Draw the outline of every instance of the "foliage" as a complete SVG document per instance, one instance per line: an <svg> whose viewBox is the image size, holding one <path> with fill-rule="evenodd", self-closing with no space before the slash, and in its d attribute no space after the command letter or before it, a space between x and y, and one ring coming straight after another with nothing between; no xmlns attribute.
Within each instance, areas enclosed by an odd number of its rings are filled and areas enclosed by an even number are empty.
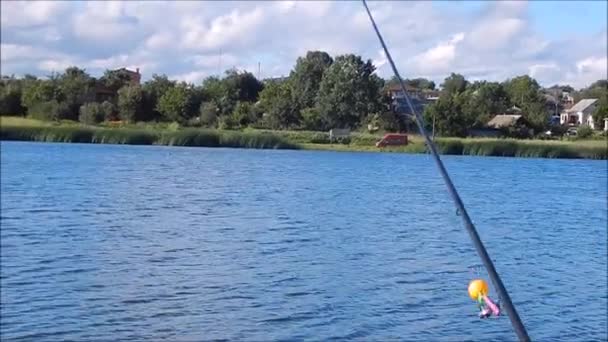
<svg viewBox="0 0 608 342"><path fill-rule="evenodd" d="M181 83L167 90L164 95L160 97L157 105L157 109L162 115L164 119L184 124L190 119L195 116L198 109L195 102L194 92L191 86L184 83Z"/></svg>
<svg viewBox="0 0 608 342"><path fill-rule="evenodd" d="M299 113L293 104L291 87L289 83L270 83L260 94L260 106L264 113L264 120L270 128L277 129L285 129L297 126L300 124L300 118Z"/></svg>
<svg viewBox="0 0 608 342"><path fill-rule="evenodd" d="M121 88L130 84L131 82L131 77L128 71L124 69L119 69L117 70L106 70L103 75L100 79L101 83L110 89L115 92Z"/></svg>
<svg viewBox="0 0 608 342"><path fill-rule="evenodd" d="M12 77L10 78L2 78L0 81L0 115L25 115L27 109L22 105L21 100L23 89L23 85L24 81Z"/></svg>
<svg viewBox="0 0 608 342"><path fill-rule="evenodd" d="M446 78L442 84L443 92L451 95L458 94L464 92L468 84L464 76L455 73L451 73L451 75Z"/></svg>
<svg viewBox="0 0 608 342"><path fill-rule="evenodd" d="M105 120L106 115L104 111L103 105L95 102L84 103L80 108L79 121L86 124L96 124L101 122Z"/></svg>
<svg viewBox="0 0 608 342"><path fill-rule="evenodd" d="M120 119L129 122L135 122L141 120L142 113L143 109L142 105L143 103L143 95L142 88L138 85L126 85L118 90L118 110Z"/></svg>
<svg viewBox="0 0 608 342"><path fill-rule="evenodd" d="M157 120L162 117L161 113L157 109L157 105L160 98L170 89L176 85L176 82L169 80L167 76L154 74L151 80L146 81L142 86L143 94L143 105L144 121Z"/></svg>
<svg viewBox="0 0 608 342"><path fill-rule="evenodd" d="M576 135L578 139L583 139L591 137L593 135L593 131L591 127L587 125L582 125L577 128L577 133Z"/></svg>
<svg viewBox="0 0 608 342"><path fill-rule="evenodd" d="M243 128L256 121L257 119L256 115L250 102L238 102L233 113L232 114L232 118L234 122L239 128Z"/></svg>
<svg viewBox="0 0 608 342"><path fill-rule="evenodd" d="M380 91L384 82L374 74L375 68L370 60L364 62L361 57L350 54L337 57L334 62L323 75L317 99L317 108L321 116L323 124L320 128L324 130L332 128L355 128L371 113L376 113L382 110L382 106L380 102Z"/></svg>
<svg viewBox="0 0 608 342"><path fill-rule="evenodd" d="M411 87L422 90L435 90L436 85L434 81L423 78L415 78L413 79L403 79L404 84ZM392 86L399 86L399 81L394 75L387 83L387 85Z"/></svg>
<svg viewBox="0 0 608 342"><path fill-rule="evenodd" d="M213 102L203 102L200 106L200 122L203 126L208 127L215 127L217 123L218 115L218 110L217 105Z"/></svg>
<svg viewBox="0 0 608 342"><path fill-rule="evenodd" d="M85 102L92 101L94 96L93 92L95 83L95 80L86 73L86 71L74 66L72 67L68 67L63 74L59 75L58 80L58 84L60 91L63 96L62 100L68 109L68 111L62 119L77 120L79 116L79 109Z"/></svg>
<svg viewBox="0 0 608 342"><path fill-rule="evenodd" d="M30 117L40 120L53 121L57 121L69 115L69 109L66 103L58 101L54 99L47 101L39 102L35 102L28 110Z"/></svg>
<svg viewBox="0 0 608 342"><path fill-rule="evenodd" d="M297 111L301 108L312 108L315 104L315 100L318 94L321 81L325 72L334 61L328 53L321 51L308 51L305 57L299 57L293 70L290 75L290 79L293 95L293 100Z"/></svg>
<svg viewBox="0 0 608 342"><path fill-rule="evenodd" d="M467 87L463 107L464 114L468 117L467 120L473 128L478 128L482 127L490 121L493 114L504 113L507 109L509 105L509 97L501 84L496 82L487 82L484 81L471 84Z"/></svg>

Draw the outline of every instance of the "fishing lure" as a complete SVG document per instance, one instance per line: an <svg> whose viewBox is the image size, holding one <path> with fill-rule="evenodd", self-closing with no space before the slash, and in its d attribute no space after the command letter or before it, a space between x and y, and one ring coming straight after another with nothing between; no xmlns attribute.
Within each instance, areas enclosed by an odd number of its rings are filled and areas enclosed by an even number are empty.
<svg viewBox="0 0 608 342"><path fill-rule="evenodd" d="M468 289L469 296L475 301L477 301L477 305L480 311L478 316L483 319L492 316L499 316L501 312L499 303L496 303L488 296L489 292L488 284L484 280L480 279L476 279L470 282Z"/></svg>

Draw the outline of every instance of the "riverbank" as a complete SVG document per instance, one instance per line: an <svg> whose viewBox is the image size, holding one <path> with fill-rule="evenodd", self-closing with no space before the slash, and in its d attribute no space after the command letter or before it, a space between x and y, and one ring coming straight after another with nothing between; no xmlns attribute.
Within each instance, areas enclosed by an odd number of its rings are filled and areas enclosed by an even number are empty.
<svg viewBox="0 0 608 342"><path fill-rule="evenodd" d="M293 149L409 153L428 153L423 140L420 136L412 135L408 146L379 149L375 147L375 141L381 137L372 134L354 133L349 142L342 144L331 144L327 132L285 131L253 130L236 131L173 127L168 125L154 127L150 125L119 127L84 126L77 123L66 123L56 124L20 118L2 118L0 122L0 140L118 144L217 147L233 147L267 149ZM608 148L605 140L591 140L575 141L453 138L438 138L435 142L440 153L454 155L497 156L520 157L560 158L608 159Z"/></svg>

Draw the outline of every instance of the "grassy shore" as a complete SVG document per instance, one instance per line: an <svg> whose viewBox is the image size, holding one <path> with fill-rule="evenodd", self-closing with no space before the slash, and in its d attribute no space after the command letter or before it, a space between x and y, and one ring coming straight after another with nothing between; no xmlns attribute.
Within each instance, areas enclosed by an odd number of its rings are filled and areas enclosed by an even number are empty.
<svg viewBox="0 0 608 342"><path fill-rule="evenodd" d="M374 144L380 137L376 135L361 133L353 133L350 140L343 144L330 144L329 135L325 132L256 130L232 131L191 128L180 129L174 125L161 124L141 125L132 125L114 128L82 125L74 122L53 123L14 117L1 117L0 122L0 140L95 143L149 145L261 148L266 149L303 149L314 150L386 152L411 153L428 153L422 137L411 134L408 146L377 149ZM436 138L436 145L441 154L459 155L527 157L559 158L608 159L608 148L606 140L563 141L555 140L537 140L450 138Z"/></svg>

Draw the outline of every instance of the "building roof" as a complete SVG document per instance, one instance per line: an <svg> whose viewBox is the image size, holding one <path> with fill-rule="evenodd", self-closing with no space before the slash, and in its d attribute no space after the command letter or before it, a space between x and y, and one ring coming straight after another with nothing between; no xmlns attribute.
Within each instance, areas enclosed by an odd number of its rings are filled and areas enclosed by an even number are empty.
<svg viewBox="0 0 608 342"><path fill-rule="evenodd" d="M488 122L487 126L490 127L498 129L506 127L514 126L522 117L522 115L500 114L498 114Z"/></svg>
<svg viewBox="0 0 608 342"><path fill-rule="evenodd" d="M592 105L599 100L597 99L582 99L567 111L570 112L582 112Z"/></svg>

